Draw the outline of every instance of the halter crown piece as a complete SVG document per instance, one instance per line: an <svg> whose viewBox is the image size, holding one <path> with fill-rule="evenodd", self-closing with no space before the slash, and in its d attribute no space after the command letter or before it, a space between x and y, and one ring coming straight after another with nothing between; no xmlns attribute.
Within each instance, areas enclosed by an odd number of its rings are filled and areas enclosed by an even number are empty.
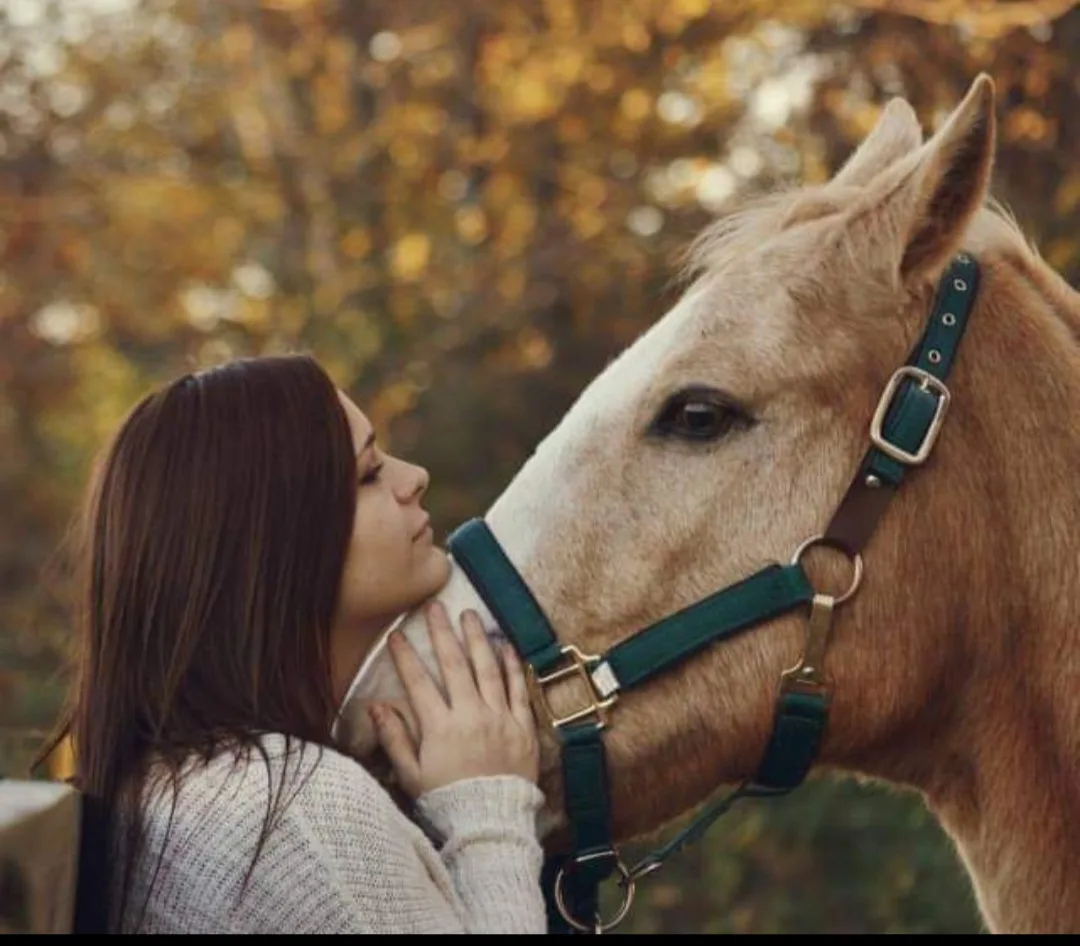
<svg viewBox="0 0 1080 946"><path fill-rule="evenodd" d="M616 927L630 911L637 881L660 867L666 859L700 837L739 798L783 795L800 786L815 760L827 725L830 695L823 667L834 611L858 590L863 574L862 551L909 469L925 464L937 440L951 399L944 381L952 367L976 296L980 268L973 257L962 252L953 259L940 281L929 321L908 359L889 379L870 422L868 450L825 531L802 542L787 565L770 563L748 577L635 633L599 655L585 654L571 644L561 644L541 608L482 518L465 521L448 539L449 550L525 662L534 703L561 743L565 810L570 823L571 850L547 857L542 875L551 933L603 933ZM773 729L755 773L728 795L706 807L688 827L633 866L625 865L613 841L609 782L602 736L621 692L669 670L702 649L799 607L809 610L803 658L780 677ZM805 552L818 543L838 549L852 560L854 571L850 587L837 597L815 592L800 562ZM559 717L548 703L546 687L564 679L578 679L587 697L579 708ZM599 884L615 874L624 895L613 916L605 920L599 913Z"/></svg>

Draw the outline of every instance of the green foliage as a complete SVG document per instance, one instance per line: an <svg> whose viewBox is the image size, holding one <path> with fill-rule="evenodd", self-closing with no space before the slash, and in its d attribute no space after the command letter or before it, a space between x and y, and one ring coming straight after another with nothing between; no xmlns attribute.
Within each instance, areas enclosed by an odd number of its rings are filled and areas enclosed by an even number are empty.
<svg viewBox="0 0 1080 946"><path fill-rule="evenodd" d="M0 772L19 772L62 702L70 584L60 550L93 457L140 393L179 372L241 354L309 348L368 411L389 448L429 466L434 523L444 532L491 501L593 375L670 304L676 254L707 220L745 192L829 175L869 129L887 96L904 93L930 128L982 69L998 83L1001 140L994 184L1052 265L1073 281L1080 272L1080 124L1063 121L1078 108L1075 64L1080 18L1072 3L835 2L759 0L454 0L266 0L243 4L174 0L124 0L76 7L53 0L9 0L0 13L0 560ZM706 843L645 885L630 925L641 931L960 931L976 928L968 887L948 844L917 800L852 785L815 784L782 801L738 811Z"/></svg>

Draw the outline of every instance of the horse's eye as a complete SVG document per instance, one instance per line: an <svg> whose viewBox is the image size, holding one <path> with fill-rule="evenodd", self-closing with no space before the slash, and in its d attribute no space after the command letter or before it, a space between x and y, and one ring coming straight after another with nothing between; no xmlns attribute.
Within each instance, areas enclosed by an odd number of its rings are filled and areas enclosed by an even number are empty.
<svg viewBox="0 0 1080 946"><path fill-rule="evenodd" d="M749 427L753 420L727 396L718 390L704 388L693 388L681 391L669 398L652 423L650 430L654 435L673 437L699 442L718 440L734 429Z"/></svg>

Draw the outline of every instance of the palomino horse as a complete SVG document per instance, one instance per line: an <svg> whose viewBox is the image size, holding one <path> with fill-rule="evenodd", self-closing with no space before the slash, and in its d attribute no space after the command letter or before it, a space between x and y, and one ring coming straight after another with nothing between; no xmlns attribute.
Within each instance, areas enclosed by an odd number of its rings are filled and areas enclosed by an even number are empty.
<svg viewBox="0 0 1080 946"><path fill-rule="evenodd" d="M917 789L958 847L988 929L997 932L1080 932L1080 622L1080 495L1074 477L1080 466L1080 298L1044 263L988 195L995 144L994 85L981 75L946 123L925 142L911 107L892 101L867 139L829 183L772 195L708 228L693 245L692 283L679 302L594 380L482 518L562 643L599 656L640 631L796 552L825 529L848 496L876 491L889 502L868 500L875 526L856 544L818 542L803 556L825 618L835 610L821 684L832 700L815 764ZM720 784L746 782L773 735L779 678L805 654L807 613L782 608L737 635L707 644L666 672L618 693L602 734L614 841L648 833L703 802ZM973 290L952 276L957 259L977 266L977 286L945 385L910 382L941 408L900 461L902 485L863 475L872 417L909 379L895 377L937 313L946 331L958 318L942 309L943 280ZM380 646L361 669L343 715L352 744L363 754L373 744L363 704L376 699L405 705L392 662ZM543 726L544 841L554 850L568 837L560 742ZM453 615L473 607L497 630L489 603L458 561L440 597ZM537 691L559 713L572 714L582 700L570 679ZM398 624L434 669L423 620L414 613ZM618 687L593 675L592 709ZM843 604L855 564L862 584ZM817 621L817 664L829 622ZM933 446L927 460L907 455Z"/></svg>

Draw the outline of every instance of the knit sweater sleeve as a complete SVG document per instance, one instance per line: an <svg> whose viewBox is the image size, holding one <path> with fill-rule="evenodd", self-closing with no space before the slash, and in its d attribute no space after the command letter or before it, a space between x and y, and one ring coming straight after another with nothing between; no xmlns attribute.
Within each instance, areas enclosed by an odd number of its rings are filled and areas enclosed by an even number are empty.
<svg viewBox="0 0 1080 946"><path fill-rule="evenodd" d="M537 836L536 817L544 797L535 785L514 775L461 780L419 797L417 804L418 814L445 840L439 853L451 876L464 908L466 931L477 933L513 933L546 932L546 912L540 883L543 855Z"/></svg>

